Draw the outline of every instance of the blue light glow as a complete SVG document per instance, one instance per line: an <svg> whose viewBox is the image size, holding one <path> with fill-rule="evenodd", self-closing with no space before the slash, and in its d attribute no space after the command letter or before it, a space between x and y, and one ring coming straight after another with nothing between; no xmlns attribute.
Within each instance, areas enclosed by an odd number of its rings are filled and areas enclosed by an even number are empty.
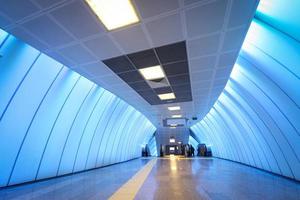
<svg viewBox="0 0 300 200"><path fill-rule="evenodd" d="M71 70L49 57L17 39L11 35L7 38L8 34L0 29L0 51L2 56L0 60L0 150L0 187L67 174L128 160L140 156L141 150L140 145L149 141L156 129L148 119L138 111L121 99Z"/></svg>
<svg viewBox="0 0 300 200"><path fill-rule="evenodd" d="M300 80L300 45L299 41L300 31L299 14L300 1L267 1L262 0L258 9L256 16L252 23L228 82L223 92L207 115L190 129L204 143L212 144L212 151L215 156L240 162L282 175L293 179L300 180Z"/></svg>

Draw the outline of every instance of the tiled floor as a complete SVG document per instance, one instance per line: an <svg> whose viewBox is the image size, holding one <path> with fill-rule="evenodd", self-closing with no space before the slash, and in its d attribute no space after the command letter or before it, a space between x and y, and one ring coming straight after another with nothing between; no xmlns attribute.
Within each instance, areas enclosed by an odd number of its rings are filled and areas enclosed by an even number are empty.
<svg viewBox="0 0 300 200"><path fill-rule="evenodd" d="M21 186L8 188L9 189L0 190L0 200L9 200L13 199L18 200L28 199L39 200L64 200L68 199L81 200L90 199L88 200L101 199L107 199L120 187L146 164L150 160L146 159L137 159L131 161L106 167L77 174L49 180Z"/></svg>
<svg viewBox="0 0 300 200"><path fill-rule="evenodd" d="M189 199L187 200L198 199L229 200L229 199L244 200L252 199L255 200L275 200L279 199L286 200L300 200L300 184L281 177L275 176L271 174L249 167L236 163L219 159L175 159L169 160L163 159L159 159L136 196L136 199L142 200L153 199L165 200L168 199Z"/></svg>
<svg viewBox="0 0 300 200"><path fill-rule="evenodd" d="M136 195L136 199L142 200L153 199L170 200L183 199L214 199L221 200L236 199L240 200L255 199L269 199L300 200L300 184L296 182L280 177L249 167L228 161L217 159L179 159L158 159L148 177ZM15 199L74 199L78 200L91 199L107 199L124 184L145 165L149 161L146 159L138 159L132 161L74 175L26 185L0 190L0 200Z"/></svg>

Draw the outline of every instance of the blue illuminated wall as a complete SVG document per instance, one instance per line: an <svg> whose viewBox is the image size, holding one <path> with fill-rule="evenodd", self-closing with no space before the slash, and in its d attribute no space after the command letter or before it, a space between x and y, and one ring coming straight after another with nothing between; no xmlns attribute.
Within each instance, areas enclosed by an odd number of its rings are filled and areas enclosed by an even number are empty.
<svg viewBox="0 0 300 200"><path fill-rule="evenodd" d="M215 156L243 163L294 179L300 180L300 44L299 40L300 22L299 1L281 1L284 6L279 8L275 1L262 1L258 9L256 18L252 23L241 51L230 78L223 92L213 107L202 121L191 127L191 129L201 141L212 146L212 151Z"/></svg>
<svg viewBox="0 0 300 200"><path fill-rule="evenodd" d="M157 145L155 136L153 134L153 137L149 140L148 145L150 152L151 156L158 156L157 151Z"/></svg>
<svg viewBox="0 0 300 200"><path fill-rule="evenodd" d="M35 49L6 33L0 30L0 155L0 187L72 173L107 165L131 159L141 155L141 146L149 141L156 129L147 118L128 104L113 94L100 87Z"/></svg>

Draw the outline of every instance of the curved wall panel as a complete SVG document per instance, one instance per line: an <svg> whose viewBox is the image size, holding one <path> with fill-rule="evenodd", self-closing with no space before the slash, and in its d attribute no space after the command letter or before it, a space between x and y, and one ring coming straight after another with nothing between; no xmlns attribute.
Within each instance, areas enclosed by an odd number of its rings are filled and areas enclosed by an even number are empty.
<svg viewBox="0 0 300 200"><path fill-rule="evenodd" d="M140 156L142 145L146 144L153 135L155 128L147 118L128 104L108 91L70 70L54 60L5 32L0 30L0 127L0 187L62 175L76 172L124 161Z"/></svg>
<svg viewBox="0 0 300 200"><path fill-rule="evenodd" d="M148 147L150 151L151 156L158 156L157 151L157 145L156 140L154 135L149 141L148 143Z"/></svg>
<svg viewBox="0 0 300 200"><path fill-rule="evenodd" d="M300 52L300 42L296 40L297 36L289 35L283 31L274 28L262 21L255 19L252 23L241 51L230 78L223 92L207 115L199 122L190 128L201 141L212 145L212 149L215 156L243 163L294 179L300 180ZM295 26L290 30L296 30ZM300 29L299 23L296 28ZM288 31L291 35L293 31Z"/></svg>

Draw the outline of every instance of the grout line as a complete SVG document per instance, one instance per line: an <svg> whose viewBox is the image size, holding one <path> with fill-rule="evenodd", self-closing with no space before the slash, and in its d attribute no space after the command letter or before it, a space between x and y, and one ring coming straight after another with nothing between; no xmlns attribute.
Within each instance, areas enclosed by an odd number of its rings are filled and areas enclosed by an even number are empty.
<svg viewBox="0 0 300 200"><path fill-rule="evenodd" d="M157 159L155 158L150 161L140 170L128 181L117 190L109 199L110 200L121 200L119 199L125 200L134 199L139 190L147 178L155 164L156 164Z"/></svg>

